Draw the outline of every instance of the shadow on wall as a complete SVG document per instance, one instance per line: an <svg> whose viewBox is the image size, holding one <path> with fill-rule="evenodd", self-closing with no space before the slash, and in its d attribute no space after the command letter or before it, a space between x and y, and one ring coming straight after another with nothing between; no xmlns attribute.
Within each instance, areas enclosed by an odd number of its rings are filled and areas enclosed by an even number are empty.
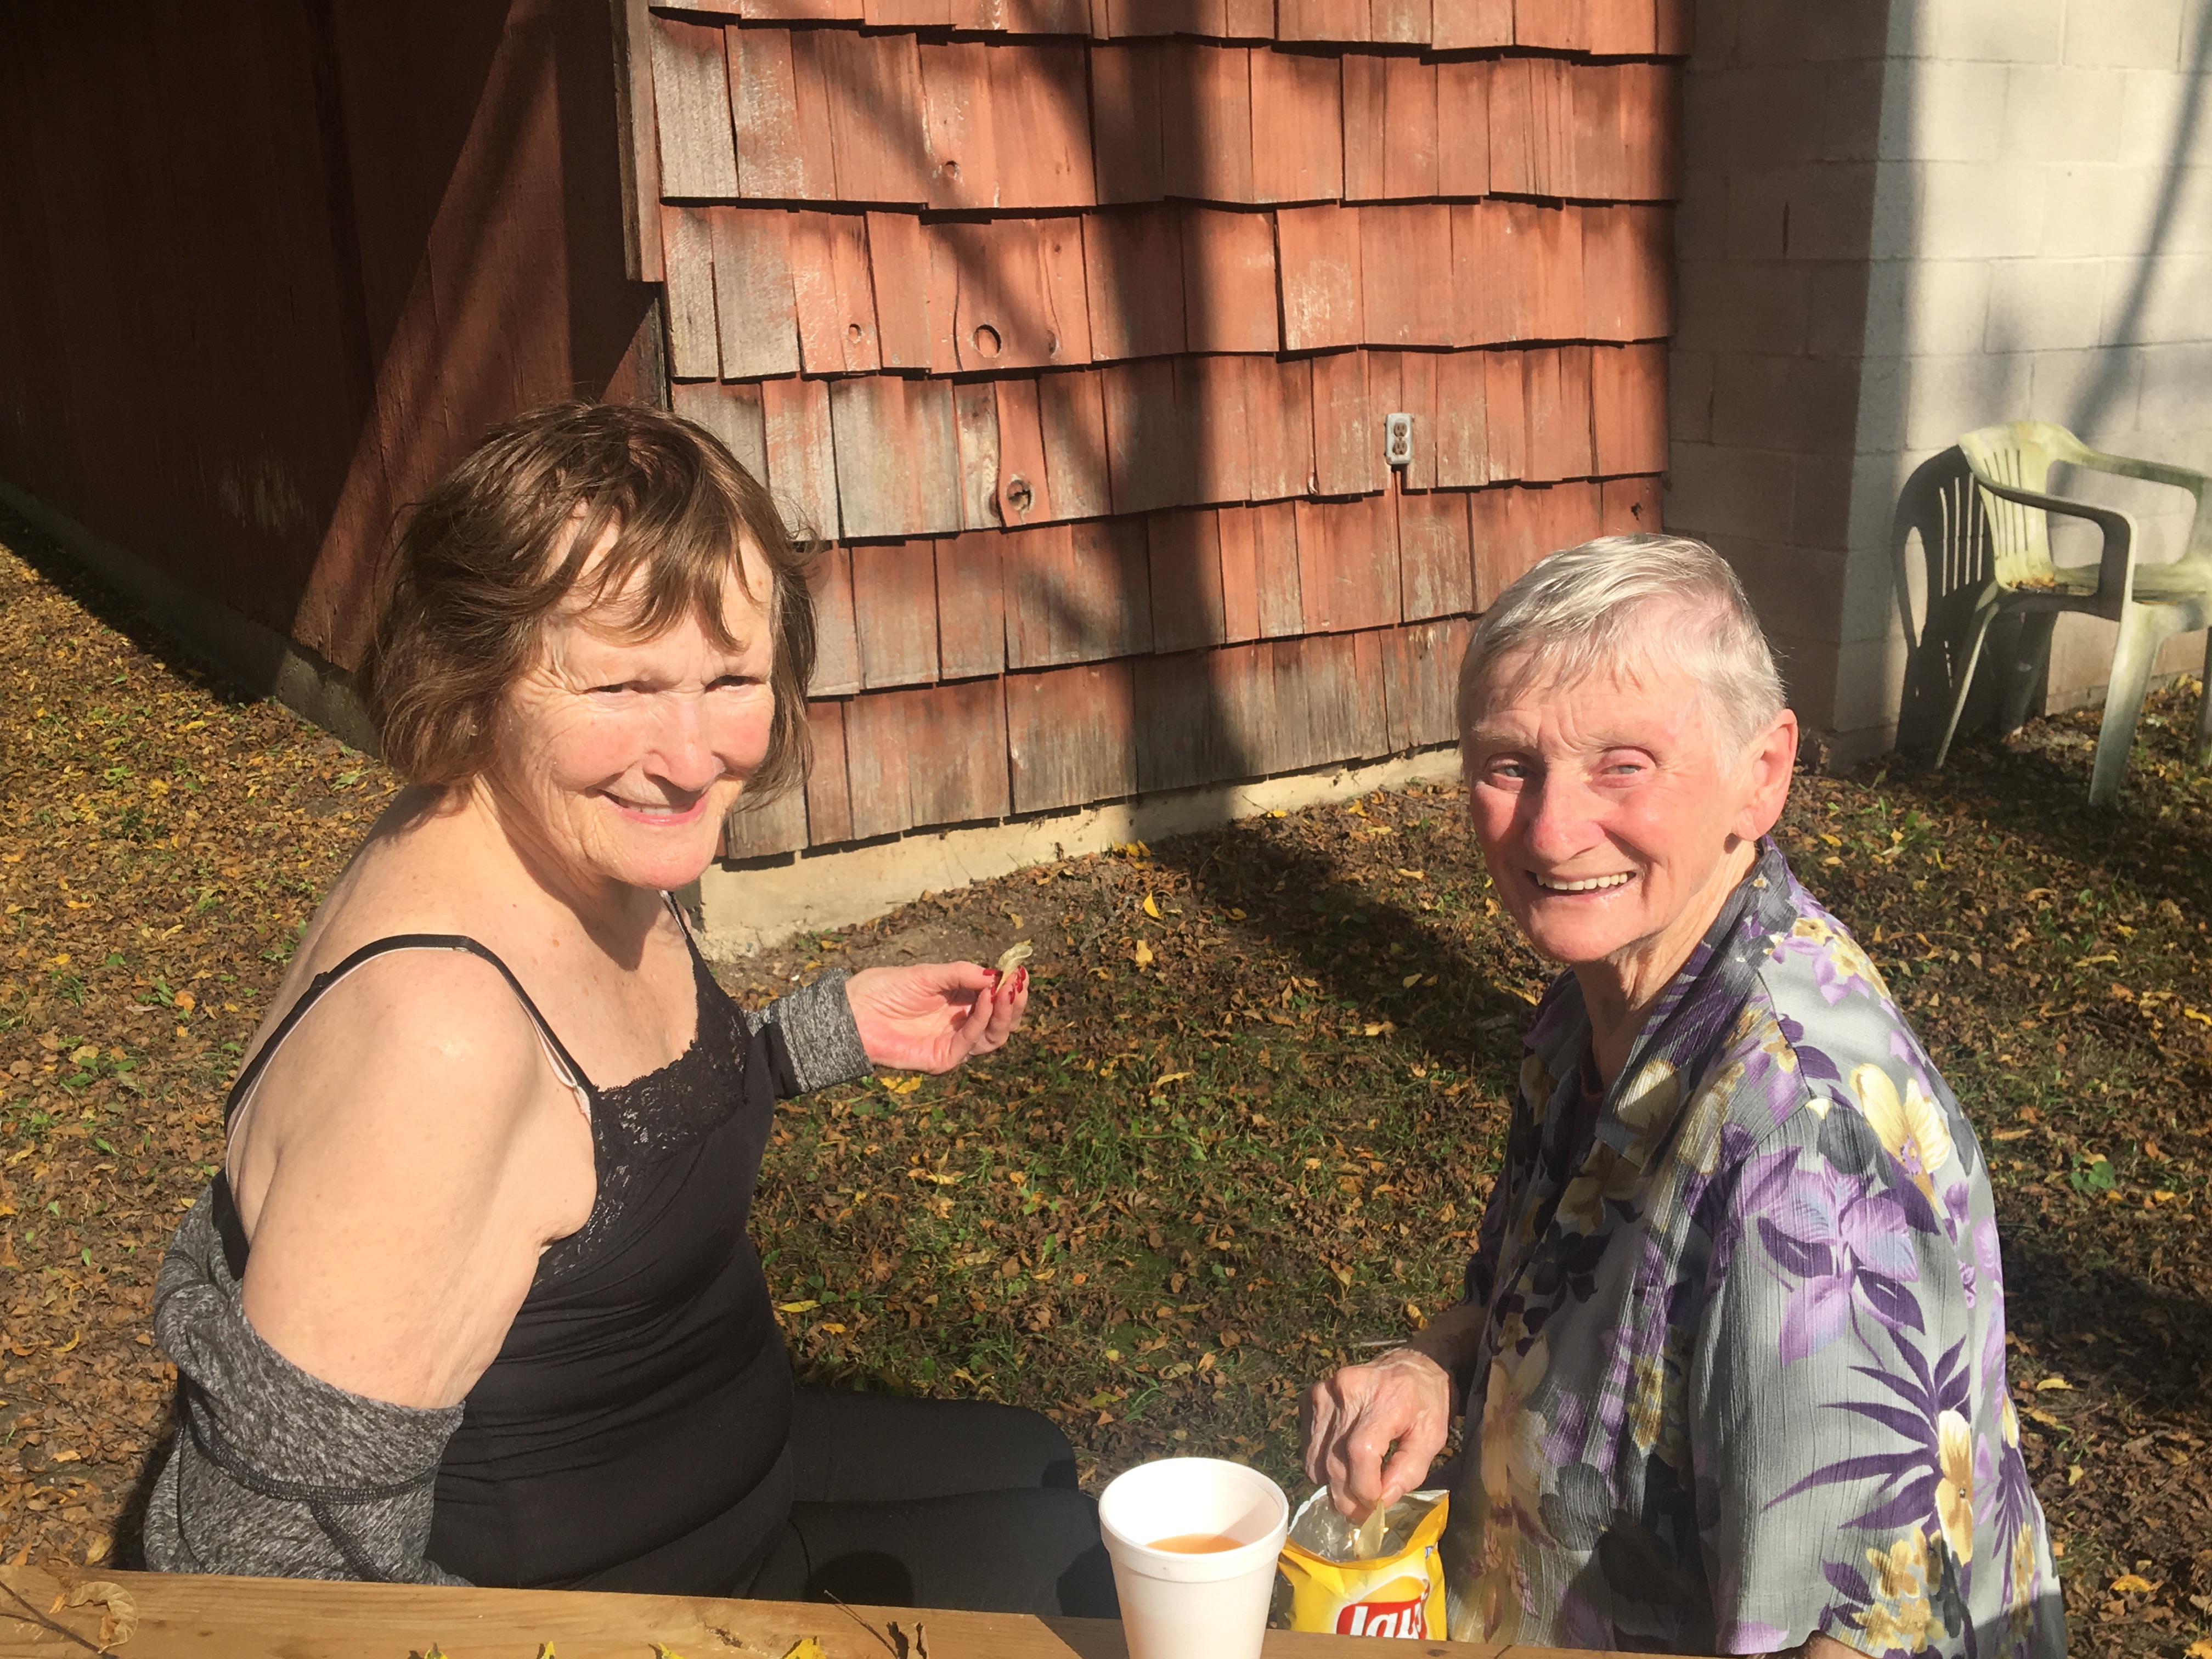
<svg viewBox="0 0 2212 1659"><path fill-rule="evenodd" d="M963 544L969 545L979 530L993 543L985 556L994 572L1005 560L1010 605L1015 561L1038 556L1039 538L1006 533L1053 524L1069 525L1099 544L1082 559L1082 579L1060 583L1044 573L1022 587L1029 620L1052 638L1109 643L1072 659L1048 656L1038 665L1091 669L1099 707L1086 711L1103 730L1128 720L1139 729L1125 777L1095 779L1073 799L1118 799L1185 784L1185 771L1208 783L1257 777L1276 769L1252 716L1253 688L1237 684L1231 656L1210 647L1190 649L1164 637L1169 620L1217 616L1224 607L1218 569L1198 553L1159 546L1152 514L1121 510L1068 512L1065 499L1032 517L1029 495L1007 499L1018 464L1012 451L1000 465L998 416L990 410L990 396L998 379L960 380L953 404L959 424ZM1183 205L1161 178L1139 189L1132 181L1145 173L1141 157L1086 148L1084 166L1096 168L1099 187L1094 198L1086 179L1081 207L1020 206L974 212L975 235L944 238L932 257L950 256L959 290L1019 313L1021 283L1006 267L1009 257L1005 241L979 234L991 224L1044 220L1073 226L1081 215L1164 216ZM872 58L856 52L823 52L818 59L829 102L843 123L868 131L881 155L901 155L914 143L914 111L892 95ZM1092 307L1118 307L1111 323L1116 333L1139 333L1146 311L1158 307L1162 270L1139 262L1136 244L1112 239L1097 258L1109 277L1091 293ZM1092 134L1095 125L1090 73L1047 73L1041 68L1024 72L1021 90L1030 126L1039 132ZM1197 74L1157 74L1151 102L1138 100L1144 124L1170 133L1202 133L1218 114L1203 95L1209 82ZM1051 465L1075 477L1103 481L1129 467L1129 456L1109 456L1106 426L1073 420L1054 428ZM1182 283L1173 301L1190 348L1172 352L1179 383L1182 364L1231 333L1224 297L1212 282ZM811 526L824 542L861 547L889 539L879 530L851 538L836 501L804 502L779 486L779 504L793 525ZM971 809L990 797L988 788L971 789L964 810L945 823L925 814L932 828L942 829L1029 812L1018 771L1008 771L1001 811L978 815ZM987 50L1014 60L1046 58L1068 51L1065 37L1018 33L993 38ZM949 541L908 530L898 549L905 558L926 560ZM936 603L948 607L979 605L969 583L947 584L940 578ZM1207 208L1266 216L1271 204L1210 202ZM1048 313L1020 317L1042 336L1057 334L1060 324ZM1045 365L1042 380L1029 383L1033 428L1038 387L1065 371ZM918 210L932 224L956 223L942 204ZM954 672L949 665L933 676L939 684L978 675L974 666ZM1006 683L1007 702L1017 681L1036 682L1002 664L997 672ZM998 477L982 487L988 500L976 501L975 472L979 467ZM897 838L902 829L885 836L829 836L830 842ZM741 821L732 819L732 841L745 837ZM1059 734L1070 744L1084 738L1080 730ZM1210 429L1199 434L1201 446L1218 441ZM810 198L800 205L828 207L830 200ZM1109 189L1106 175L1118 169L1119 183ZM1139 40L1132 51L1164 44ZM768 802L762 814L776 814L777 804ZM987 620L989 632L1000 626L994 615ZM884 216L904 217L902 205ZM1164 171L1156 154L1151 171ZM1054 799L1045 810L1072 803ZM980 413L971 399L982 393Z"/></svg>

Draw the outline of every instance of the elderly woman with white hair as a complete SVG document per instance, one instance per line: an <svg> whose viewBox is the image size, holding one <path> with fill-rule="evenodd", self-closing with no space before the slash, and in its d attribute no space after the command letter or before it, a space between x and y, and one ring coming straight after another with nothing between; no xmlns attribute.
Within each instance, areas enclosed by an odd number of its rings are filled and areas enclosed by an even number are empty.
<svg viewBox="0 0 2212 1659"><path fill-rule="evenodd" d="M1863 951L1795 878L1769 834L1786 800L1798 736L1765 639L1729 567L1698 542L1643 534L1604 538L1552 555L1500 596L1470 647L1460 678L1460 729L1471 820L1498 895L1537 949L1566 966L1535 1012L1505 1151L1460 1302L1404 1346L1322 1382L1307 1396L1307 1467L1351 1516L1423 1484L1460 1408L1467 1443L1444 1544L1452 1638L1589 1648L1733 1654L1797 1650L2039 1659L2064 1652L2065 1628L2045 1523L2027 1474L2007 1385L2002 1277L1990 1179L1970 1125Z"/></svg>

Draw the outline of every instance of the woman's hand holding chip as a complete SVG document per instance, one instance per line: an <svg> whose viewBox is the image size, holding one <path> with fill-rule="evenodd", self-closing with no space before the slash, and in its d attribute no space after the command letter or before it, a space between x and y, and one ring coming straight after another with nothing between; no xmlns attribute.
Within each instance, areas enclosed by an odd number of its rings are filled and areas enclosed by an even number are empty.
<svg viewBox="0 0 2212 1659"><path fill-rule="evenodd" d="M866 1054L874 1064L933 1073L948 1073L969 1058L1003 1047L1021 1021L1029 994L1026 968L1002 975L970 961L863 969L848 979L846 991Z"/></svg>
<svg viewBox="0 0 2212 1659"><path fill-rule="evenodd" d="M1453 1406L1450 1373L1437 1360L1411 1346L1389 1352L1372 1362L1345 1367L1309 1389L1302 1405L1308 1477L1328 1486L1333 1504L1350 1520L1363 1520L1378 1503L1385 1506L1420 1486L1449 1436Z"/></svg>

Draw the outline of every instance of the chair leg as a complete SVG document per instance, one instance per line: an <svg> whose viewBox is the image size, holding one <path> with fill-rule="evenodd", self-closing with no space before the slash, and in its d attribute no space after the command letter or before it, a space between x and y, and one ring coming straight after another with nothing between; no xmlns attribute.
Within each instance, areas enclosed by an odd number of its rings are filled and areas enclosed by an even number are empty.
<svg viewBox="0 0 2212 1659"><path fill-rule="evenodd" d="M2212 637L2208 637L2208 645L2200 690L2194 758L2194 764L2201 769L2212 763Z"/></svg>
<svg viewBox="0 0 2212 1659"><path fill-rule="evenodd" d="M2015 647L2005 677L1996 728L2002 737L2020 730L2028 717L2030 698L2040 672L2048 662L2057 613L2046 611L2030 613L2022 618Z"/></svg>
<svg viewBox="0 0 2212 1659"><path fill-rule="evenodd" d="M1951 703L1933 759L1933 769L1942 769L1966 704L1987 634L1998 610L1993 596L1978 605L1969 623Z"/></svg>
<svg viewBox="0 0 2212 1659"><path fill-rule="evenodd" d="M2112 660L2100 729L2094 756L2088 799L2092 806L2112 805L2119 793L2154 659L2168 631L2159 626L2149 608L2130 602L2123 611Z"/></svg>

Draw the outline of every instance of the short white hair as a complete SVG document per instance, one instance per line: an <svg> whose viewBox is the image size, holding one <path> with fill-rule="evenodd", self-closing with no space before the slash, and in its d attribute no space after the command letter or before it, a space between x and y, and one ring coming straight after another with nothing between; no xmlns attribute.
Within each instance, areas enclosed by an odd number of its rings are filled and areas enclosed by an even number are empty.
<svg viewBox="0 0 2212 1659"><path fill-rule="evenodd" d="M1747 747L1787 706L1771 650L1735 571L1711 547L1691 538L1652 532L1601 537L1547 556L1501 593L1481 622L1462 662L1457 699L1459 731L1464 744L1502 664L1516 658L1516 690L1541 679L1563 687L1656 659L1679 665L1698 688L1715 739L1727 748ZM1662 642L1647 632L1656 613L1666 613L1673 625Z"/></svg>

